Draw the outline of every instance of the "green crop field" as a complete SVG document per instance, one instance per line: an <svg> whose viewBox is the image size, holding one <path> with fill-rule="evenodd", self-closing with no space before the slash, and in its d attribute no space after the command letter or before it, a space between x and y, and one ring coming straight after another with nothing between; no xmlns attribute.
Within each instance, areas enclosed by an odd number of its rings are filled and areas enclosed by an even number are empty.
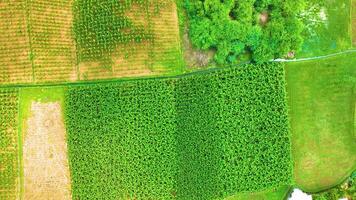
<svg viewBox="0 0 356 200"><path fill-rule="evenodd" d="M355 102L356 96L355 92L356 76L356 53L332 57L324 60L307 61L295 63L291 63L286 66L286 73L288 100L289 104L293 154L294 162L294 177L297 185L307 191L313 192L323 190L338 184L352 172L356 166L356 143L354 122Z"/></svg>
<svg viewBox="0 0 356 200"><path fill-rule="evenodd" d="M337 52L351 48L352 43L351 40L351 24L350 8L351 10L350 0L338 0L334 1L318 0L309 0L307 1L306 9L301 16L306 26L303 35L305 41L302 47L302 51L296 55L299 57L308 57L324 55Z"/></svg>
<svg viewBox="0 0 356 200"><path fill-rule="evenodd" d="M222 197L243 191L254 191L291 184L292 170L285 100L283 66L278 64L256 66L250 65L170 79L160 79L129 81L113 84L74 87L70 87L66 96L66 110L69 139L69 153L73 182L73 198L78 199L89 199L102 197L106 199L128 198L147 199L208 199Z"/></svg>
<svg viewBox="0 0 356 200"><path fill-rule="evenodd" d="M20 185L19 167L18 136L18 91L14 89L0 89L0 199L17 199L18 197Z"/></svg>

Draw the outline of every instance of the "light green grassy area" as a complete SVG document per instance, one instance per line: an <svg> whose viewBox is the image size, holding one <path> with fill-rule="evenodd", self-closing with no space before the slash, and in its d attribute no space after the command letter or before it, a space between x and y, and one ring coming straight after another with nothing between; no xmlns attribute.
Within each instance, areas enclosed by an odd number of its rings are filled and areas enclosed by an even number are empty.
<svg viewBox="0 0 356 200"><path fill-rule="evenodd" d="M30 116L31 106L32 102L40 102L44 103L51 102L59 102L62 108L62 112L64 112L64 101L65 87L34 87L32 88L21 88L20 90L19 97L20 101L19 106L19 139L19 149L20 171L20 196L23 197L24 188L23 186L24 180L23 169L23 130L26 130L26 121ZM64 113L63 114L64 117Z"/></svg>
<svg viewBox="0 0 356 200"><path fill-rule="evenodd" d="M351 48L352 44L351 39L351 18L350 14L351 8L351 0L334 0L330 1L322 0L307 0L306 11L301 15L306 25L306 28L303 35L305 40L300 53L296 56L301 57L307 57L318 56L337 52Z"/></svg>
<svg viewBox="0 0 356 200"><path fill-rule="evenodd" d="M243 193L234 195L227 198L224 200L282 200L286 199L290 191L290 186L282 186L280 187L265 191L252 193Z"/></svg>
<svg viewBox="0 0 356 200"><path fill-rule="evenodd" d="M348 53L326 59L293 63L286 64L286 72L287 88L292 139L292 151L294 159L294 177L297 186L308 192L317 192L334 186L344 180L356 168L356 138L354 130L354 117L356 92L355 88L356 72L356 53Z"/></svg>

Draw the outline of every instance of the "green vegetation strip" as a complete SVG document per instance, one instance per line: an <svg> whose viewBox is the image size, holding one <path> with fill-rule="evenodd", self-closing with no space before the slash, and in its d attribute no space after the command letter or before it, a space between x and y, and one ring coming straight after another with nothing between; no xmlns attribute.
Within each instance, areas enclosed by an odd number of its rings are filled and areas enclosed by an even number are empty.
<svg viewBox="0 0 356 200"><path fill-rule="evenodd" d="M258 66L248 65L177 78L124 81L117 83L83 86L70 86L66 93L66 121L68 132L69 155L72 179L73 199L118 199L122 198L139 199L205 199L220 198L240 192L262 190L291 184L292 172L284 82L283 65L273 63Z"/></svg>
<svg viewBox="0 0 356 200"><path fill-rule="evenodd" d="M14 89L1 89L0 92L0 199L17 199L19 194L19 164L18 141L18 90Z"/></svg>

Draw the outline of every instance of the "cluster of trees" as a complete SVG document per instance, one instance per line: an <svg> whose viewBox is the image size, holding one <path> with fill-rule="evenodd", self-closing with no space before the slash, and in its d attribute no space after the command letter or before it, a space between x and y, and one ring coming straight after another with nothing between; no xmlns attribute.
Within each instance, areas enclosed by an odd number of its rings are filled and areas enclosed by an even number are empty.
<svg viewBox="0 0 356 200"><path fill-rule="evenodd" d="M216 49L215 61L219 64L234 64L241 55L248 54L252 56L252 60L258 63L268 61L272 59L286 56L290 52L295 52L299 50L303 41L301 34L304 26L298 17L304 7L304 0L208 0L186 0L186 9L188 14L190 27L189 32L192 43L196 47L204 50L211 49Z"/></svg>
<svg viewBox="0 0 356 200"><path fill-rule="evenodd" d="M18 110L18 90L14 89L0 89L0 150L5 153L0 153L0 164L1 168L0 179L0 199L12 199L16 196L18 185L17 181L18 177L18 159L17 136Z"/></svg>
<svg viewBox="0 0 356 200"><path fill-rule="evenodd" d="M101 60L110 57L111 54L119 44L128 43L138 43L149 40L153 40L153 34L146 30L143 26L135 25L133 23L125 13L132 8L132 4L147 4L147 0L114 1L110 0L79 0L74 2L74 31L79 57L79 59L84 61L91 60ZM144 9L142 12L146 12Z"/></svg>
<svg viewBox="0 0 356 200"><path fill-rule="evenodd" d="M66 93L66 122L68 135L69 155L72 174L73 199L92 199L96 198L113 199L123 198L142 199L210 199L219 198L242 191L255 191L290 184L292 175L286 103L285 98L283 66L272 62L271 64L239 66L213 71L173 78L142 80L132 80L115 83L84 86L71 86Z"/></svg>

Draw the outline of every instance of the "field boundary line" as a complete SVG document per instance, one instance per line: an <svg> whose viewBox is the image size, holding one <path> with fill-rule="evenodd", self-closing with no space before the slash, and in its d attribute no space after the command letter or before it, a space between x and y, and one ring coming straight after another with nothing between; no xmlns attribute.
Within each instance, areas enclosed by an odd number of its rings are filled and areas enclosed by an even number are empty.
<svg viewBox="0 0 356 200"><path fill-rule="evenodd" d="M289 59L282 59L282 58L271 60L273 62L299 62L303 61L316 60L321 59L328 58L344 54L355 53L356 51L356 49L348 49L350 50L346 50L341 52L329 54L328 55L318 56L306 58Z"/></svg>
<svg viewBox="0 0 356 200"><path fill-rule="evenodd" d="M26 30L28 38L29 44L29 48L30 52L29 53L29 57L28 59L30 60L32 68L32 81L34 84L35 80L35 76L34 61L34 57L32 45L31 28L31 24L30 24L32 20L30 18L30 4L29 0L26 0L25 3L26 21Z"/></svg>

